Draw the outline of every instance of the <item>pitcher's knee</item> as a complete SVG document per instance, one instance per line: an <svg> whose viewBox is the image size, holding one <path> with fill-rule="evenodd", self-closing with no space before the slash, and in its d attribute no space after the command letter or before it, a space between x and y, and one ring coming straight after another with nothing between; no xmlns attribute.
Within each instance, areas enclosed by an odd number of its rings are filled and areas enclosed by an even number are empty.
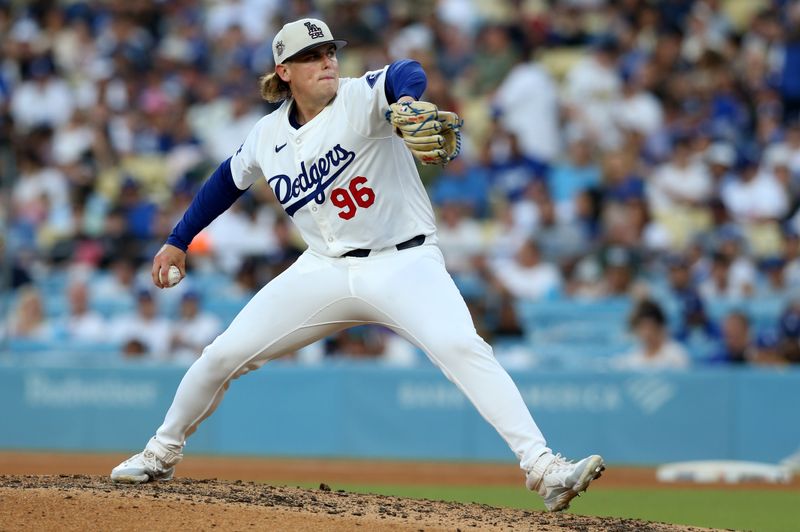
<svg viewBox="0 0 800 532"><path fill-rule="evenodd" d="M462 360L477 357L477 358L492 357L492 349L482 338L475 333L473 334L443 337L438 339L429 346L434 357L442 361L447 361L453 359Z"/></svg>
<svg viewBox="0 0 800 532"><path fill-rule="evenodd" d="M200 360L206 367L207 371L222 378L227 378L233 376L237 376L248 370L242 368L246 367L245 362L250 356L246 353L242 353L240 349L232 348L228 346L218 338L204 349L202 354ZM235 371L236 375L232 375Z"/></svg>

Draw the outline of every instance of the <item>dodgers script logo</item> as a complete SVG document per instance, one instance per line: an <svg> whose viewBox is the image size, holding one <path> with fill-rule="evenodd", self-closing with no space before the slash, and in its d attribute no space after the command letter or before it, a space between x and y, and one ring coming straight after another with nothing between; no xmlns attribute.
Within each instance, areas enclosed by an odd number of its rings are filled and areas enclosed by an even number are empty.
<svg viewBox="0 0 800 532"><path fill-rule="evenodd" d="M279 174L268 179L268 183L272 188L278 200L284 208L287 214L291 216L297 211L313 199L318 204L322 204L326 200L325 191L344 170L354 161L356 153L343 148L338 143L323 156L306 168L305 162L301 162L301 173L293 180L287 175ZM294 199L298 199L290 204Z"/></svg>

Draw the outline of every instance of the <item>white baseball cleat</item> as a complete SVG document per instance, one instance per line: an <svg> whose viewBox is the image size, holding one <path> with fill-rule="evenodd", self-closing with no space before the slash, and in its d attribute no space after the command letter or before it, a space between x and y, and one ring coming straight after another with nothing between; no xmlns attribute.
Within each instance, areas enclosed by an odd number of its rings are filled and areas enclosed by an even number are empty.
<svg viewBox="0 0 800 532"><path fill-rule="evenodd" d="M112 470L110 477L112 481L116 482L137 484L152 481L166 481L172 479L176 465L182 458L182 454L178 454L171 452L166 456L162 458L158 457L150 448L143 451L124 461Z"/></svg>
<svg viewBox="0 0 800 532"><path fill-rule="evenodd" d="M548 453L539 458L532 469L526 474L526 485L530 490L539 492L548 511L555 512L567 509L571 500L583 492L587 490L592 480L600 477L605 467L602 457L598 455L592 455L575 463L564 459L560 454L553 455Z"/></svg>

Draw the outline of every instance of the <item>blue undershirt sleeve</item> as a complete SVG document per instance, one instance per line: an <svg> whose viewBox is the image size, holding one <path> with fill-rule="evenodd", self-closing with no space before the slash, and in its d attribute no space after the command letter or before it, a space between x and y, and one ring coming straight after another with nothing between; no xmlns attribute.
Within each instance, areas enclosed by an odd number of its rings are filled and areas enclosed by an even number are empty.
<svg viewBox="0 0 800 532"><path fill-rule="evenodd" d="M410 96L417 100L421 97L425 90L427 85L427 77L419 62L408 59L403 59L392 63L387 69L385 83L385 94L389 104L395 103L401 96Z"/></svg>
<svg viewBox="0 0 800 532"><path fill-rule="evenodd" d="M229 208L246 190L239 189L234 182L230 167L231 158L227 158L203 185L168 238L166 243L186 251L193 238L223 212Z"/></svg>

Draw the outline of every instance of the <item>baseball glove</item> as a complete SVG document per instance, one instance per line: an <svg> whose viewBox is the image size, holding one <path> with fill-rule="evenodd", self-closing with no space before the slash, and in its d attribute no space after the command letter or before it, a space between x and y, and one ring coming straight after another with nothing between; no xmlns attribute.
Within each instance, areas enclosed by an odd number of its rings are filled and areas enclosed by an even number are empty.
<svg viewBox="0 0 800 532"><path fill-rule="evenodd" d="M460 129L463 122L454 112L440 111L435 104L423 100L391 104L386 116L387 120L392 124L414 156L425 165L444 165L458 156L461 148L461 136Z"/></svg>

